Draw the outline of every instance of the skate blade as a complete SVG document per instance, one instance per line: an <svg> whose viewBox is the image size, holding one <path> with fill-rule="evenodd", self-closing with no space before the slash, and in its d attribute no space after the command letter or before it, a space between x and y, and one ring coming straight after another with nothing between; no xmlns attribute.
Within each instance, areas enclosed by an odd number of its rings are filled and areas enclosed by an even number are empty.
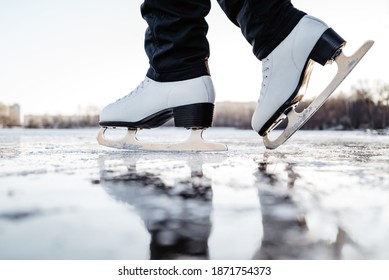
<svg viewBox="0 0 389 280"><path fill-rule="evenodd" d="M226 151L228 150L226 145L218 143L209 142L203 139L202 136L204 129L192 129L189 137L186 141L179 143L150 143L139 141L136 137L137 130L128 130L126 136L121 139L117 140L110 140L104 137L105 131L109 128L105 127L102 127L99 132L97 136L97 140L99 144L105 146L113 148L120 149L148 151L186 151L190 152L205 151Z"/></svg>
<svg viewBox="0 0 389 280"><path fill-rule="evenodd" d="M336 74L330 83L316 99L305 109L301 113L297 113L294 108L287 113L288 124L284 131L274 140L269 139L269 134L266 134L263 139L266 149L274 149L278 147L287 140L311 118L326 101L335 90L343 81L354 68L373 45L374 41L369 40L364 43L352 56L345 56L342 51L335 59L338 69Z"/></svg>

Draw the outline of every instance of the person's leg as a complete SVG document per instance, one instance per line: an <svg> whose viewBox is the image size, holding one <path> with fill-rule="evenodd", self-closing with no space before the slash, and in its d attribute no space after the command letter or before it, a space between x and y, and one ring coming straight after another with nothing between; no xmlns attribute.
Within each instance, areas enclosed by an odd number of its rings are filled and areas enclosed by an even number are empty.
<svg viewBox="0 0 389 280"><path fill-rule="evenodd" d="M266 135L280 119L282 115L301 100L308 82L314 61L323 65L336 56L345 43L343 39L319 19L309 16L293 7L289 0L217 0L226 14L236 25L240 27L244 36L253 47L254 54L262 61L263 76L261 92L252 120L252 128L262 136Z"/></svg>
<svg viewBox="0 0 389 280"><path fill-rule="evenodd" d="M205 75L209 75L207 64L207 60L209 56L209 46L206 36L208 30L208 26L205 20L205 16L209 13L211 6L210 0L145 0L141 7L142 16L147 21L148 25L145 35L145 49L146 53L149 58L150 67L147 73L148 77L157 81L164 82L179 81L199 77Z"/></svg>
<svg viewBox="0 0 389 280"><path fill-rule="evenodd" d="M126 96L108 105L101 111L99 124L104 127L127 127L132 129L151 128L157 127L174 117L175 126L189 128L207 128L212 124L215 95L212 81L209 74L207 62L209 54L209 46L206 37L208 26L204 18L210 10L210 0L145 0L141 7L142 15L149 25L145 34L145 50L149 58L150 67L144 80L136 89Z"/></svg>
<svg viewBox="0 0 389 280"><path fill-rule="evenodd" d="M229 19L240 28L247 41L252 45L255 56L261 60L267 56L293 29L305 14L305 13L295 8L292 4L290 0L218 0L218 2Z"/></svg>

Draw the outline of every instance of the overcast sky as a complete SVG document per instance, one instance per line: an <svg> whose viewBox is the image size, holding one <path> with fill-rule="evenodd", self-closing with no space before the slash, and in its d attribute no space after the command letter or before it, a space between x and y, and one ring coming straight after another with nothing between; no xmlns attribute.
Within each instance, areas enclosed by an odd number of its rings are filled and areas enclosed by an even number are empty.
<svg viewBox="0 0 389 280"><path fill-rule="evenodd" d="M0 0L0 102L10 104L19 102L25 114L72 114L90 105L96 106L100 108L131 91L143 80L148 66L148 61L143 49L143 36L146 25L140 14L139 7L143 1L139 0ZM344 83L340 89L347 90L359 80L378 81L389 83L389 73L387 69L389 62L389 0L352 1L348 0L296 0L292 2L296 7L324 20L348 41L345 52L350 53L368 39L374 39L377 43L361 63ZM251 47L242 36L239 29L232 24L223 13L217 3L213 0L211 14L206 18L210 26L208 36L211 46L210 67L217 95L217 101L256 101L259 95L261 80L261 64L252 54ZM328 69L317 66L310 87L310 92L318 92L320 83L325 83L327 73L333 73L334 67Z"/></svg>

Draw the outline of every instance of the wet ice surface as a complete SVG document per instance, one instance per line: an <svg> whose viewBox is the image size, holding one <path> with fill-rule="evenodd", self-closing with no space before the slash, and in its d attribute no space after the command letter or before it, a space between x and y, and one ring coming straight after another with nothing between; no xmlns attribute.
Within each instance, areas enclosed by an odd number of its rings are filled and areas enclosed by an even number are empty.
<svg viewBox="0 0 389 280"><path fill-rule="evenodd" d="M204 133L205 138L225 143L229 146L229 152L201 153L132 152L98 146L95 140L96 130L0 130L0 259L389 259L389 136L370 135L362 132L299 132L284 145L274 151L266 151L258 136L250 131L212 128ZM173 127L142 132L139 137L148 142L154 137L160 141L184 139L187 132Z"/></svg>

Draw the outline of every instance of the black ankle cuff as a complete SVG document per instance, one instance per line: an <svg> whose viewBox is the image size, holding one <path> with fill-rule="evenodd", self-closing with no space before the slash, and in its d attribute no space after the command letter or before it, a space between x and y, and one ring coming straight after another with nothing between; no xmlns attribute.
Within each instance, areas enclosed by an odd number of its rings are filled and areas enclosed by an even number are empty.
<svg viewBox="0 0 389 280"><path fill-rule="evenodd" d="M279 24L279 28L267 42L263 45L256 47L256 45L253 46L253 51L256 57L260 60L264 59L286 38L298 23L298 22L307 14L303 12L294 8L293 7L293 11L289 12L283 21Z"/></svg>
<svg viewBox="0 0 389 280"><path fill-rule="evenodd" d="M210 75L207 63L207 61L206 61L199 64L191 66L186 68L169 71L158 72L150 66L150 67L147 72L146 76L152 79L153 80L161 82L169 82L180 81L184 80L191 79L203 76Z"/></svg>

